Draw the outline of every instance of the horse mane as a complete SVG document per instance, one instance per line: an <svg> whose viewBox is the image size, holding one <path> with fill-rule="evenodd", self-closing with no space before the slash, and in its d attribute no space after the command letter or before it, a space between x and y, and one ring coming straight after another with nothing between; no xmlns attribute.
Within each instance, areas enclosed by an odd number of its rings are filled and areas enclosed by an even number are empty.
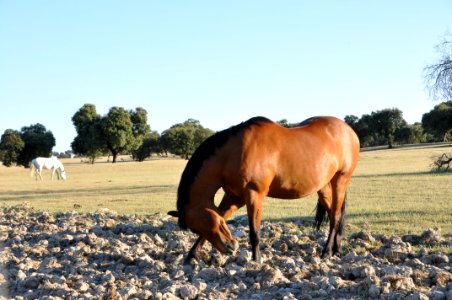
<svg viewBox="0 0 452 300"><path fill-rule="evenodd" d="M244 122L221 131L217 132L208 138L203 142L200 145L195 151L189 160L181 176L177 196L177 209L179 213L179 219L178 217L179 226L183 229L188 229L185 220L185 207L189 200L189 196L190 188L194 181L202 166L204 161L213 156L216 150L226 144L230 137L237 135L238 133L252 125L267 122L273 122L265 117L254 117Z"/></svg>

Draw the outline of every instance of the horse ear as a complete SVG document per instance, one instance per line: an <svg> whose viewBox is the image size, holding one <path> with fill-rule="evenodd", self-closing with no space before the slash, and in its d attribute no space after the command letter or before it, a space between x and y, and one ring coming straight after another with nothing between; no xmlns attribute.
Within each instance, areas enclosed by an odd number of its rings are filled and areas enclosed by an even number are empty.
<svg viewBox="0 0 452 300"><path fill-rule="evenodd" d="M180 216L178 211L170 211L169 210L168 215L174 216L172 217L177 217L178 218Z"/></svg>

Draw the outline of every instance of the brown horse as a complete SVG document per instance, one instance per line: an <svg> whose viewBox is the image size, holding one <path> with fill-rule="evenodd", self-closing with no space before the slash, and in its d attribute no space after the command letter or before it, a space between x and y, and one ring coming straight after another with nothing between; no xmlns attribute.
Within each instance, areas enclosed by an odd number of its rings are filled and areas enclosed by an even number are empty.
<svg viewBox="0 0 452 300"><path fill-rule="evenodd" d="M341 242L344 231L345 204L346 190L358 160L359 152L359 141L354 131L344 122L333 117L315 117L304 121L298 127L290 129L281 126L263 117L256 117L225 130L218 132L207 139L198 147L188 162L182 175L178 189L177 210L168 213L177 217L180 227L198 233L199 237L188 254L185 263L189 263L192 258L196 258L198 249L208 240L222 253L233 254L238 246L225 221L235 211L246 204L249 223L253 259L260 261L259 236L264 196L285 199L294 199L304 197L317 192L319 197L317 207L316 224L319 228L327 212L330 222L330 228L327 242L322 253L323 258L341 252ZM225 194L218 208L214 203L214 196L219 188L223 188Z"/></svg>

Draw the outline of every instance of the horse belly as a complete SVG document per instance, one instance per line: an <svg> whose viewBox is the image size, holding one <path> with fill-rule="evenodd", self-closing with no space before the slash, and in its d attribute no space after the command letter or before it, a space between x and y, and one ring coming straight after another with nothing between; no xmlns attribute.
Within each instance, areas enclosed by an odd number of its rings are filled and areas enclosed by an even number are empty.
<svg viewBox="0 0 452 300"><path fill-rule="evenodd" d="M308 184L300 182L289 182L291 183L286 182L284 183L278 180L274 180L269 189L268 196L270 197L284 199L296 199L305 197L310 195L316 192L321 188L319 184L312 183Z"/></svg>
<svg viewBox="0 0 452 300"><path fill-rule="evenodd" d="M303 164L298 164L294 162L288 166L284 167L280 164L280 171L277 173L270 186L268 196L283 199L295 199L308 196L322 189L331 179L337 171L337 164L328 159L317 158L311 160L318 162L315 164L310 164L307 162Z"/></svg>
<svg viewBox="0 0 452 300"><path fill-rule="evenodd" d="M283 199L295 199L302 198L311 194L313 193L304 193L298 190L287 190L279 189L277 190L271 190L268 194L269 197Z"/></svg>

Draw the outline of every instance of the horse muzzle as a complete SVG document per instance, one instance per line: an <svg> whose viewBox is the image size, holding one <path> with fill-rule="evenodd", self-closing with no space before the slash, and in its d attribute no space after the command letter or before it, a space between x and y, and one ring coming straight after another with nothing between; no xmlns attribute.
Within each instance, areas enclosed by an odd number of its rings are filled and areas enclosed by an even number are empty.
<svg viewBox="0 0 452 300"><path fill-rule="evenodd" d="M229 255L235 255L236 252L239 246L238 242L234 239L231 243L224 243L224 245L225 253Z"/></svg>

